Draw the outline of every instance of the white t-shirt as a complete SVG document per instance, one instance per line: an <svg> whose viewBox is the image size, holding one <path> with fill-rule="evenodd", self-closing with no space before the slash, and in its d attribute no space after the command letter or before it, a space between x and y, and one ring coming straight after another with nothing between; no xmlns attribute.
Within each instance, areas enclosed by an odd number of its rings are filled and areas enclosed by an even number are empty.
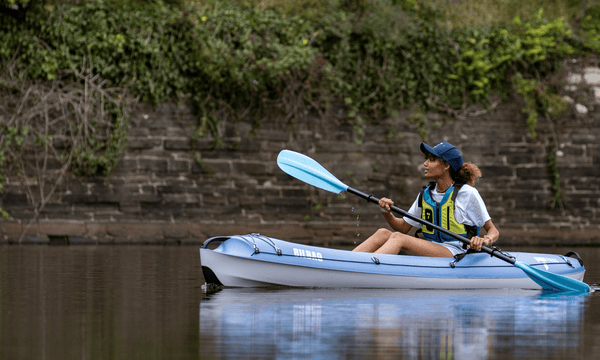
<svg viewBox="0 0 600 360"><path fill-rule="evenodd" d="M461 188L456 198L455 202L456 208L454 213L456 221L459 223L472 226L482 227L487 221L491 219L484 202L477 189L469 185L464 184ZM421 218L422 210L417 197L408 212L413 216ZM431 191L431 193L433 200L439 203L443 198L446 193L438 193L437 187ZM406 217L402 218L409 224L414 227L421 227L421 224Z"/></svg>

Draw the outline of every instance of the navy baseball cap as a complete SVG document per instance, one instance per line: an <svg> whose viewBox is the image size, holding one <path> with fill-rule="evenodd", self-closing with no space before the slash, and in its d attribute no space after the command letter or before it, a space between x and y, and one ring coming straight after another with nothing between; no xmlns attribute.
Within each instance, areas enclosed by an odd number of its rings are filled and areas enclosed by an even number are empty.
<svg viewBox="0 0 600 360"><path fill-rule="evenodd" d="M463 164L463 160L461 152L454 146L446 142L442 142L433 147L430 146L425 143L421 143L420 147L421 151L425 154L430 153L435 156L444 159L456 172L461 168Z"/></svg>

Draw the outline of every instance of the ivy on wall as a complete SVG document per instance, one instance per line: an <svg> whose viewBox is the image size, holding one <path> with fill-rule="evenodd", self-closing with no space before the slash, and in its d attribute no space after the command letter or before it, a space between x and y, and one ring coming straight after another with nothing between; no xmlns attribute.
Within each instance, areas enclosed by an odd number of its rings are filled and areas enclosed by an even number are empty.
<svg viewBox="0 0 600 360"><path fill-rule="evenodd" d="M323 116L337 116L355 129L357 143L361 143L362 129L366 123L397 115L402 109L414 109L417 115L433 110L459 116L476 106L490 107L492 96L505 96L516 91L523 96L531 135L535 135L537 116L544 113L540 107L556 90L540 86L546 77L555 72L562 58L596 52L600 25L599 7L590 7L581 21L581 33L576 36L562 18L545 19L541 10L529 19L515 18L514 24L450 28L440 25L441 13L436 7L414 1L380 0L344 1L335 3L317 16L303 17L259 7L245 7L233 2L216 1L193 7L174 6L161 2L116 4L100 0L74 5L67 4L37 8L22 18L0 15L0 62L8 66L11 78L30 81L80 81L72 74L97 75L113 88L122 88L141 101L157 104L170 100L177 101L185 94L191 94L192 104L199 121L192 138L213 137L215 147L222 146L222 122L249 119L257 126L267 115L278 114L291 124L301 121L307 111ZM127 119L116 107L104 114L111 114L111 132L80 145L70 172L82 176L107 175L118 159L126 142ZM426 137L424 119L418 119L421 136ZM7 83L7 74L0 75L0 85ZM89 71L82 73L82 63ZM3 132L8 127L3 119Z"/></svg>

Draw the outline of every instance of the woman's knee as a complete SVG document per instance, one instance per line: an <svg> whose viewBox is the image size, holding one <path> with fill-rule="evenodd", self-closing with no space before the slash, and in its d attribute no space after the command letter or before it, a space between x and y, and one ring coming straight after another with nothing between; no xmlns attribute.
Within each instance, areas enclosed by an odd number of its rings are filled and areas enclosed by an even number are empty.
<svg viewBox="0 0 600 360"><path fill-rule="evenodd" d="M404 234L400 232L395 232L391 234L390 235L389 240L399 244L403 246L409 241L411 237L408 235Z"/></svg>
<svg viewBox="0 0 600 360"><path fill-rule="evenodd" d="M381 228L376 231L376 233L377 235L388 238L393 234L392 231L389 230L385 228Z"/></svg>

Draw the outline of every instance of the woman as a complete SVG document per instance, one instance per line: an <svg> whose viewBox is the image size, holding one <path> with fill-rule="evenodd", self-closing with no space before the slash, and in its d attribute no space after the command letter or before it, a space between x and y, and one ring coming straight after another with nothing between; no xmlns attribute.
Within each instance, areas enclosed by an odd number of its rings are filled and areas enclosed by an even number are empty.
<svg viewBox="0 0 600 360"><path fill-rule="evenodd" d="M412 215L419 217L453 232L471 239L470 247L479 252L482 245L490 246L499 238L499 232L492 222L485 205L478 191L473 187L475 179L482 175L475 164L463 163L462 155L457 148L445 141L432 148L423 142L420 147L426 158L424 165L425 176L433 181L418 196L408 212ZM380 229L358 246L353 251L397 254L402 250L406 250L415 255L435 257L452 257L467 251L463 243L443 233L405 217L397 218L390 211L390 206L394 204L390 199L382 198L378 203L386 220L395 232L384 228ZM421 228L425 239L414 237L407 234L413 226ZM481 238L479 230L483 227L487 234Z"/></svg>

